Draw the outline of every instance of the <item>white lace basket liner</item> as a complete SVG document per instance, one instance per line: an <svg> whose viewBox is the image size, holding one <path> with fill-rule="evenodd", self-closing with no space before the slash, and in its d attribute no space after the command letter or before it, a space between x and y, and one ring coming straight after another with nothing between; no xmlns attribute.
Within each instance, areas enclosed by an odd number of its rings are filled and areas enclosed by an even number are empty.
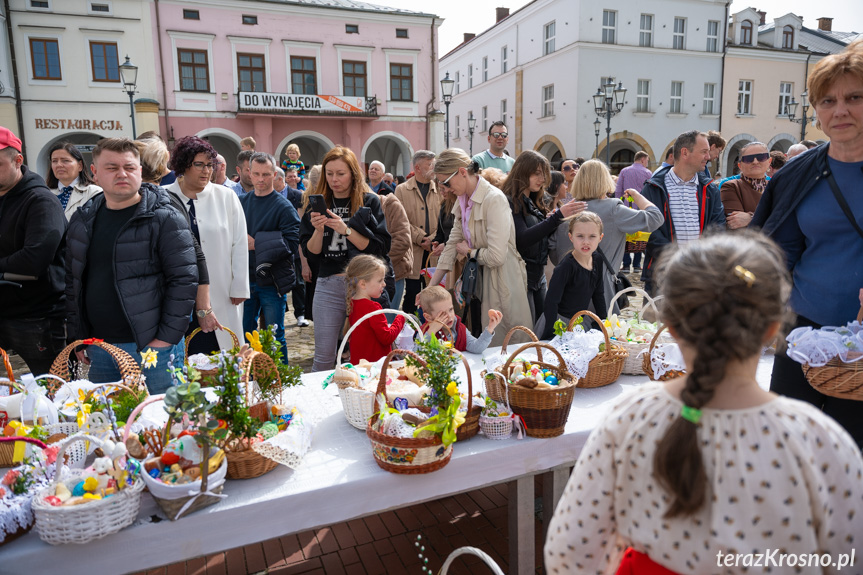
<svg viewBox="0 0 863 575"><path fill-rule="evenodd" d="M139 475L132 485L112 496L78 505L54 507L44 501L45 497L52 494L56 485L61 481L65 483L75 482L83 473L77 470L68 470L63 464L63 457L67 446L73 442L88 441L103 447L103 442L99 438L84 434L79 434L61 441L57 459L57 467L53 485L41 491L34 497L32 505L36 520L36 530L43 541L53 545L72 543L86 543L116 532L133 523L139 512L144 483Z"/></svg>
<svg viewBox="0 0 863 575"><path fill-rule="evenodd" d="M303 417L301 412L297 409L286 430L271 438L253 445L254 451L265 457L295 470L300 465L303 457L311 445L313 430L312 424Z"/></svg>
<svg viewBox="0 0 863 575"><path fill-rule="evenodd" d="M645 355L649 363L649 369L643 370L652 380L661 381L678 377L686 371L685 363L678 344L672 341L661 343L657 341L660 337L670 336L667 331L667 326L662 326L654 335L647 348L639 353L639 361L644 365Z"/></svg>
<svg viewBox="0 0 863 575"><path fill-rule="evenodd" d="M505 396L506 402L506 409L509 414L508 416L488 416L481 412L479 420L480 429L484 435L490 439L497 440L508 439L512 433L514 416L509 400L509 386L506 386L506 392ZM485 377L482 378L483 386L485 392Z"/></svg>
<svg viewBox="0 0 863 575"><path fill-rule="evenodd" d="M622 373L628 375L642 375L645 373L642 366L641 352L647 349L650 343L650 338L656 333L646 330L639 330L641 334L649 336L646 342L641 343L637 342L631 342L625 339L614 339L614 343L620 346L630 353L624 361ZM662 297L653 298L645 291L636 287L630 287L616 293L609 304L606 317L610 319L613 315L614 304L621 295L631 292L640 294L643 299L643 304L639 315L639 319L649 305L652 309L658 318L659 313L654 302ZM614 332L613 331L614 326L611 326L610 332ZM608 334L613 337L613 333Z"/></svg>
<svg viewBox="0 0 863 575"><path fill-rule="evenodd" d="M354 427L365 432L367 422L374 412L374 392L341 384L337 379L333 380L339 386L339 394L347 421ZM361 317L346 333L339 348L337 355L337 362L341 358L350 335L362 322L373 316L383 314L393 314L402 316L415 327L416 331L421 333L421 326L415 317L402 311L390 309L381 309L369 313ZM335 371L336 375L342 369L350 369L340 365Z"/></svg>
<svg viewBox="0 0 863 575"><path fill-rule="evenodd" d="M853 363L863 360L863 324L859 321L853 321L842 327L825 326L820 329L815 329L811 327L800 327L791 331L786 338L788 343L787 356L800 363L815 367L820 367L825 365L834 358L838 358L845 363Z"/></svg>
<svg viewBox="0 0 863 575"><path fill-rule="evenodd" d="M26 492L19 495L12 493L10 486L5 486L6 496L0 499L0 546L9 541L29 531L35 520L32 508L32 501L35 492L44 488L51 482L49 477L38 477ZM22 465L14 469L22 469Z"/></svg>

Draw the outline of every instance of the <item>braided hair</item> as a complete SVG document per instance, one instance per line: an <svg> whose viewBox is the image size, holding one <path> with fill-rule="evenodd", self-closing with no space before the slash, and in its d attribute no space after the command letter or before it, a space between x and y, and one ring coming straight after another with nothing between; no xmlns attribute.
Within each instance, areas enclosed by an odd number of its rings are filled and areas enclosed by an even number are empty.
<svg viewBox="0 0 863 575"><path fill-rule="evenodd" d="M763 234L746 230L732 234L718 233L684 245L669 245L661 257L657 271L660 314L663 321L675 330L678 338L697 351L680 397L686 407L700 409L712 399L717 388L725 377L727 363L732 360L743 360L759 353L764 343L764 337L771 325L783 319L790 290L790 280L781 248ZM665 514L666 518L691 516L703 506L706 499L707 479L698 438L699 425L678 416L658 444L653 460L654 472L659 483L671 496L672 503Z"/></svg>

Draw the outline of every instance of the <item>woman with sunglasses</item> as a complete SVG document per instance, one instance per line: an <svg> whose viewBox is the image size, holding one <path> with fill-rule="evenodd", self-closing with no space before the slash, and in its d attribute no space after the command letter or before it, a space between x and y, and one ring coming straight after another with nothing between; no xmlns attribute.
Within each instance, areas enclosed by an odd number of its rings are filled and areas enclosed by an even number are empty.
<svg viewBox="0 0 863 575"><path fill-rule="evenodd" d="M751 225L758 226L785 250L793 281L790 306L797 315L795 327L843 326L857 315L863 294L863 203L859 199L863 184L863 39L851 44L841 53L828 56L817 63L808 77L808 94L817 116L817 125L829 137L829 143L807 151L786 164L770 181L756 210ZM800 365L782 352L775 355L770 391L812 403L833 418L849 431L859 445L863 446L863 421L860 402L823 395L809 385Z"/></svg>
<svg viewBox="0 0 863 575"><path fill-rule="evenodd" d="M61 142L54 145L49 153L50 163L46 181L47 186L54 191L61 203L67 220L68 221L78 208L82 206L90 199L103 191L94 182L89 169L84 163L83 156L76 146L68 142Z"/></svg>
<svg viewBox="0 0 863 575"><path fill-rule="evenodd" d="M720 191L726 217L726 224L729 229L739 229L747 226L750 222L769 180L766 176L771 161L770 154L766 145L760 142L751 142L743 147L738 165L741 171L740 178L726 181L721 187Z"/></svg>
<svg viewBox="0 0 863 575"><path fill-rule="evenodd" d="M441 153L435 160L434 171L440 187L448 190L458 198L451 212L455 217L453 228L429 285L438 285L445 274L454 269L457 255L477 259L482 275L481 312L479 317L472 316L472 331L477 333L488 325L488 313L490 309L500 310L504 315L490 345L500 345L510 327L531 325L531 316L527 296L527 279L525 265L516 247L515 226L507 197L479 175L480 166L461 149L451 148Z"/></svg>

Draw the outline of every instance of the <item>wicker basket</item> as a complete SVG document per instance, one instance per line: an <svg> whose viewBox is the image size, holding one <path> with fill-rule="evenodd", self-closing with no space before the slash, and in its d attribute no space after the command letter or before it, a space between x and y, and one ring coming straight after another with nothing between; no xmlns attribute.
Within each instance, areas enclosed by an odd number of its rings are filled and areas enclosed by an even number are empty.
<svg viewBox="0 0 863 575"><path fill-rule="evenodd" d="M8 388L6 392L1 395L12 395L21 391L18 385L16 384L14 372L8 355L4 349L0 348L0 355L3 359L3 363L7 374L7 379L0 379L0 387Z"/></svg>
<svg viewBox="0 0 863 575"><path fill-rule="evenodd" d="M190 484L172 485L167 485L156 480L145 474L142 476L154 499L162 511L170 520L175 521L183 516L216 503L225 497L222 493L227 467L227 460L224 459L217 471L210 475L208 461L203 463L200 484L200 490L190 495L190 488L196 487L197 481ZM218 448L208 450L212 458ZM214 484L217 486L212 488L207 486Z"/></svg>
<svg viewBox="0 0 863 575"><path fill-rule="evenodd" d="M189 350L190 343L193 337L203 330L199 327L191 332L184 340L184 356L186 365L188 366ZM201 376L202 381L207 381L219 375L218 367L212 369L202 370L198 370ZM233 345L233 348L240 349L239 340L235 332L224 326L219 328L227 332L228 332L231 337Z"/></svg>
<svg viewBox="0 0 863 575"><path fill-rule="evenodd" d="M136 519L139 511L144 484L139 476L131 486L110 497L79 505L54 507L44 501L44 497L53 493L53 487L43 490L33 499L32 506L36 519L36 530L43 541L53 545L69 543L86 543L116 532L129 525ZM55 474L54 487L58 484L62 475L63 458L67 445L77 441L88 441L103 445L98 438L84 434L80 434L69 438L60 444L57 460L57 470Z"/></svg>
<svg viewBox="0 0 863 575"><path fill-rule="evenodd" d="M836 398L863 401L863 360L851 362L843 362L840 357L835 357L822 366L803 365L803 372L812 387L822 394ZM856 321L863 322L863 306L857 314ZM853 355L854 358L860 355Z"/></svg>
<svg viewBox="0 0 863 575"><path fill-rule="evenodd" d="M576 386L576 379L567 371L565 363L559 352L548 344L540 342L529 342L522 345L511 354L500 369L492 373L482 372L488 396L496 402L507 403L514 413L522 417L525 423L526 434L533 437L556 437L563 433L572 403ZM560 383L566 382L566 384L542 389L531 389L518 385L511 385L507 382L511 374L511 365L520 353L531 348L536 348L538 359L531 363L554 372ZM542 362L542 349L549 350L558 360L558 365Z"/></svg>
<svg viewBox="0 0 863 575"><path fill-rule="evenodd" d="M0 547L22 536L30 531L33 526L35 519L33 515L31 502L33 495L32 491L37 485L31 484L27 492L19 496L13 495L12 501L7 500L6 505L0 504ZM0 437L0 447L13 446L16 441L25 441L44 449L45 444L38 440L30 438ZM13 531L6 531L3 527L5 518L6 522L11 518L2 514L12 512L13 506L25 513L19 515L16 521L13 515L11 525L5 522L6 530L18 523L18 528ZM31 501L26 501L27 497Z"/></svg>
<svg viewBox="0 0 863 575"><path fill-rule="evenodd" d="M54 361L50 370L50 374L54 375L65 381L71 381L73 372L77 372L77 362L72 363L71 356L74 350L80 345L96 345L111 355L117 364L121 377L121 381L130 388L144 392L146 397L147 388L141 376L141 368L132 356L120 348L97 339L75 340L63 349ZM47 386L49 397L53 397L59 386L50 382Z"/></svg>
<svg viewBox="0 0 863 575"><path fill-rule="evenodd" d="M585 315L594 320L599 326L604 336L605 342L605 350L598 353L598 355L589 362L587 375L577 383L579 388L595 388L611 384L619 378L622 372L624 364L629 354L626 349L619 345L611 343L608 333L602 321L594 314L585 310L575 314L571 319L567 329L568 331L572 330L578 317Z"/></svg>
<svg viewBox="0 0 863 575"><path fill-rule="evenodd" d="M625 250L626 253L638 253L645 252L650 234L649 232L637 232L626 235Z"/></svg>
<svg viewBox="0 0 863 575"><path fill-rule="evenodd" d="M445 447L440 437L436 435L432 438L400 438L386 435L373 429L379 418L378 412L383 407L378 405L378 396L385 391L386 371L393 356L397 354L404 355L411 355L424 365L424 360L412 352L401 350L393 350L386 357L383 364L377 390L374 399L374 415L369 419L366 429L366 433L370 440L374 458L377 463L382 469L398 474L419 474L432 472L442 468L450 461L452 453L452 445Z"/></svg>
<svg viewBox="0 0 863 575"><path fill-rule="evenodd" d="M626 350L629 354L624 363L622 373L628 375L642 375L645 373L643 369L640 353L648 348L650 342L639 343L635 342L615 340L615 344ZM641 295L643 299L642 312L647 306L651 306L658 317L658 311L655 305L655 301L648 293L641 289L636 287L630 287L616 293L608 306L607 317L611 317L615 303L619 296L630 292L637 293Z"/></svg>
<svg viewBox="0 0 863 575"><path fill-rule="evenodd" d="M10 436L8 437L0 437L0 467L11 467L19 465L22 461L13 461L14 455L14 450L17 442L22 442L31 444L43 449L48 446L45 443L38 439L22 436Z"/></svg>
<svg viewBox="0 0 863 575"><path fill-rule="evenodd" d="M375 411L374 406L375 398L373 393L364 389L353 387L345 380L339 380L337 376L341 366L335 369L334 383L338 386L344 414L348 422L354 427L361 430L365 430L369 419ZM360 318L346 333L340 346L336 357L341 358L350 335L358 325L372 316L391 313L405 317L406 321L410 321L418 332L423 331L421 326L414 316L398 310L388 309L381 309L369 313Z"/></svg>
<svg viewBox="0 0 863 575"><path fill-rule="evenodd" d="M685 374L685 371L671 370L667 371L661 376L656 379L652 366L651 357L660 334L668 327L663 325L654 335L647 349L642 355L642 364L644 373L652 380L657 381L666 381L680 377Z"/></svg>

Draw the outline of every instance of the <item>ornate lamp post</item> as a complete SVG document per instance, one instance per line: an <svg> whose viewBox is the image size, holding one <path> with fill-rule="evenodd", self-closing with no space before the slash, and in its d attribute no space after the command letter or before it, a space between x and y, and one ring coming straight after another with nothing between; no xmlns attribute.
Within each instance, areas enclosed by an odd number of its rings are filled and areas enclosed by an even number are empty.
<svg viewBox="0 0 863 575"><path fill-rule="evenodd" d="M445 121L445 142L448 149L449 147L450 136L449 129L449 109L452 99L452 97L455 81L451 79L448 72L447 72L444 79L440 80L442 98L445 105L446 112Z"/></svg>
<svg viewBox="0 0 863 575"><path fill-rule="evenodd" d="M610 169L610 148L611 118L621 111L624 105L626 90L622 85L621 81L616 89L612 78L610 76L606 83L601 86L593 97L595 106L595 112L599 118L605 118L607 122L606 132L607 136L606 149L606 163Z"/></svg>
<svg viewBox="0 0 863 575"><path fill-rule="evenodd" d="M476 125L476 119L471 112L468 121L468 132L470 140L469 148L470 147L469 152L472 158L473 155L472 150L472 140Z"/></svg>
<svg viewBox="0 0 863 575"><path fill-rule="evenodd" d="M806 139L806 128L808 120L807 113L810 107L808 99L808 92L804 91L801 95L801 104L802 118L796 118L796 111L799 104L794 99L786 106L786 110L789 121L801 124L801 141Z"/></svg>
<svg viewBox="0 0 863 575"><path fill-rule="evenodd" d="M119 66L119 69L124 86L124 90L129 96L130 107L132 126L132 133L133 139L136 139L135 111L134 106L133 97L136 92L136 87L138 67L133 65L127 55L124 63Z"/></svg>
<svg viewBox="0 0 863 575"><path fill-rule="evenodd" d="M595 136L595 151L593 155L596 159L598 151L598 143L601 126L601 121L597 117L593 123Z"/></svg>

